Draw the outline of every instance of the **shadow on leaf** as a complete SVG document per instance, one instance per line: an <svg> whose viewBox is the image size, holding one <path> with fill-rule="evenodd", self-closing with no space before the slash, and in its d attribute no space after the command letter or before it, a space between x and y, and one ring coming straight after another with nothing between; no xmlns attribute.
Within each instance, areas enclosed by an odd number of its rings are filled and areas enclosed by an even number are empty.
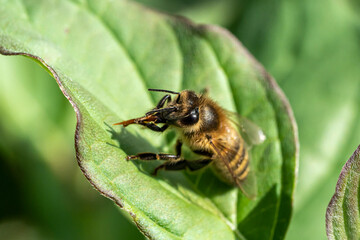
<svg viewBox="0 0 360 240"><path fill-rule="evenodd" d="M269 237L267 234L269 230L273 228L272 224L267 224L273 217L272 222L276 222L274 218L277 208L276 199L278 198L278 194L276 188L277 185L273 185L270 190L265 194L267 195L262 196L261 200L252 211L248 214L246 218L242 220L238 226L238 228L243 234L245 236L249 239L268 239ZM262 233L266 235L261 236ZM255 228L253 226L259 226Z"/></svg>

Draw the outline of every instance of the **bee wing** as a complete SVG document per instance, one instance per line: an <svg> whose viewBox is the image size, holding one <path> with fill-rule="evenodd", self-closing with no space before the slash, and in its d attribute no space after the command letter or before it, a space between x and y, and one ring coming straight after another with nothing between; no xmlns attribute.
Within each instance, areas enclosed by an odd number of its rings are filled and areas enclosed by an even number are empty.
<svg viewBox="0 0 360 240"><path fill-rule="evenodd" d="M244 194L244 195L250 199L255 199L257 194L257 186L256 177L254 172L251 168L250 160L250 156L248 156L249 165L248 163L247 169L248 173L245 179L240 180L235 174L231 167L230 168L230 163L232 159L229 158L229 156L235 156L237 152L233 149L228 147L226 143L220 139L213 139L215 140L211 140L210 145L211 145L213 149L217 154L216 158L221 161L225 164L229 171L229 172L234 180L234 182L241 190Z"/></svg>
<svg viewBox="0 0 360 240"><path fill-rule="evenodd" d="M250 199L255 199L257 195L257 184L255 172L250 168L247 176L244 180L240 181L239 181L238 185L246 197Z"/></svg>
<svg viewBox="0 0 360 240"><path fill-rule="evenodd" d="M228 112L229 119L237 126L241 135L249 146L257 145L260 144L266 140L266 137L264 133L260 127L253 122L247 118L236 113L232 112Z"/></svg>

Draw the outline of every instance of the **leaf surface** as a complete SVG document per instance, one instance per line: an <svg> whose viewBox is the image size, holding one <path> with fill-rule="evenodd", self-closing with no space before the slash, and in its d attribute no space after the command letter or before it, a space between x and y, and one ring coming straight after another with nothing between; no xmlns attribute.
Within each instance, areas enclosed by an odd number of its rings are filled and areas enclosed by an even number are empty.
<svg viewBox="0 0 360 240"><path fill-rule="evenodd" d="M196 25L183 18L164 15L127 1L59 1L53 0L11 1L1 0L0 5L0 52L6 55L24 55L32 58L45 67L56 80L64 94L74 107L77 117L75 144L78 162L82 171L95 188L130 213L140 230L150 238L165 239L281 239L285 234L291 215L297 156L297 130L290 107L285 97L274 81L233 36L226 31L214 26ZM148 151L172 152L175 139L173 131L161 136L133 125L127 128L112 127L113 123L139 116L154 106L161 96L157 93L149 93L146 88L159 88L177 91L184 89L199 91L206 87L210 88L210 96L228 110L235 111L257 124L265 133L267 141L250 149L252 167L256 175L258 186L258 198L252 202L237 189L220 182L209 169L198 173L176 172L162 172L156 178L150 174L158 163L126 162L125 155Z"/></svg>

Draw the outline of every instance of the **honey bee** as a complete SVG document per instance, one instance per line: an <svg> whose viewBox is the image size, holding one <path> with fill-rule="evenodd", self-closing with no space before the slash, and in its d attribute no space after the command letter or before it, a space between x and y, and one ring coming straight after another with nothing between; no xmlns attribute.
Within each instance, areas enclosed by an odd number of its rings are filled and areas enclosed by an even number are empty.
<svg viewBox="0 0 360 240"><path fill-rule="evenodd" d="M155 108L147 112L143 117L132 119L114 124L115 125L122 125L125 127L131 124L139 124L157 132L163 132L170 127L174 128L178 132L179 136L175 148L176 154L152 153L139 153L135 155L130 155L125 158L128 160L166 160L166 162L157 167L154 171L155 176L160 169L169 170L177 170L188 169L192 171L198 170L206 166L211 164L215 173L222 181L239 187L246 196L250 198L255 198L257 191L256 180L249 164L250 159L246 143L241 135L246 135L248 141L252 144L258 144L265 140L265 136L259 127L244 118L237 118L232 114L221 107L204 93L198 94L190 90L185 90L178 92L156 89L149 89L149 91L163 92L168 93L162 97ZM186 144L193 152L202 156L202 158L195 160L187 160L182 158L181 153L182 144ZM176 95L173 101L170 94ZM157 124L163 124L161 127Z"/></svg>

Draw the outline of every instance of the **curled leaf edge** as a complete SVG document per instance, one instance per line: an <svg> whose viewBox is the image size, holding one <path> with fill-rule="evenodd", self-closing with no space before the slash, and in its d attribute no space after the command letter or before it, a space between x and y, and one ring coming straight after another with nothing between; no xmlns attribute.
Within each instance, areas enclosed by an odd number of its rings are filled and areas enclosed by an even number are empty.
<svg viewBox="0 0 360 240"><path fill-rule="evenodd" d="M336 204L337 199L341 196L340 192L346 178L346 176L347 172L351 169L351 165L356 161L356 157L360 156L360 145L359 145L348 160L347 161L343 167L341 171L335 188L335 192L330 201L326 210L325 218L326 222L326 230L327 238L330 239L335 239L333 233L334 232L330 230L332 225L330 219L333 215L332 213L332 209Z"/></svg>
<svg viewBox="0 0 360 240"><path fill-rule="evenodd" d="M291 201L293 205L294 190L295 190L298 173L299 146L297 126L293 112L285 95L274 79L265 69L242 44L239 40L226 29L214 25L200 24L196 24L184 17L180 16L172 16L164 13L162 14L168 17L170 16L174 19L182 22L192 28L199 29L206 31L210 31L224 36L231 40L235 46L244 51L246 55L253 63L253 64L263 76L270 90L274 91L281 101L283 107L291 123L293 138L295 145L295 163L294 184L291 195L292 196ZM77 162L81 170L86 178L95 189L102 195L112 200L122 209L129 213L137 227L148 239L153 239L149 232L137 221L136 214L125 208L121 198L112 194L108 191L101 189L93 180L85 168L82 163L83 159L78 145L82 129L82 115L80 109L67 91L57 73L46 61L39 57L30 53L22 52L10 51L1 46L0 47L0 54L7 56L25 56L33 59L43 65L56 81L61 91L71 104L75 112L77 121L75 131L75 149ZM146 10L151 11L151 10L145 8ZM153 11L159 14L156 10Z"/></svg>

